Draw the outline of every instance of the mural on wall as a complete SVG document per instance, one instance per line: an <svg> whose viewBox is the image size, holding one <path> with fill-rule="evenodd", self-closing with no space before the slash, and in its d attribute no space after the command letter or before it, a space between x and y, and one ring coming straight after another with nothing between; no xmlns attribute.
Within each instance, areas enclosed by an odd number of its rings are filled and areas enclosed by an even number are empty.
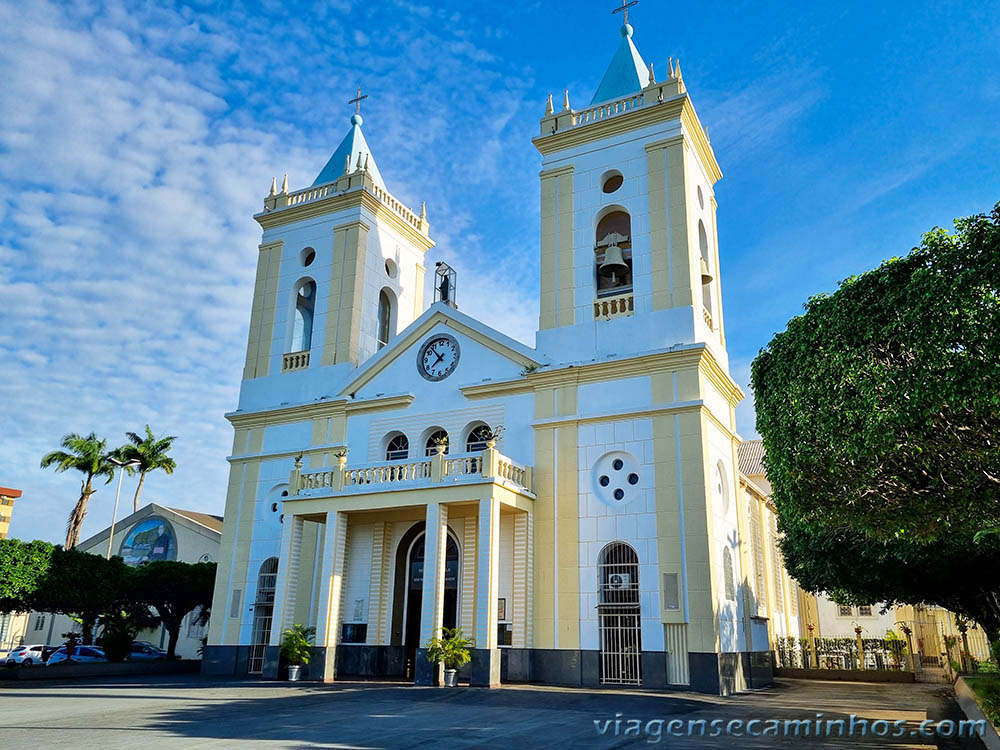
<svg viewBox="0 0 1000 750"><path fill-rule="evenodd" d="M151 517L134 526L125 539L120 550L120 554L126 564L133 566L140 566L152 561L163 560L175 561L177 552L176 538L170 524L164 519L157 517Z"/></svg>

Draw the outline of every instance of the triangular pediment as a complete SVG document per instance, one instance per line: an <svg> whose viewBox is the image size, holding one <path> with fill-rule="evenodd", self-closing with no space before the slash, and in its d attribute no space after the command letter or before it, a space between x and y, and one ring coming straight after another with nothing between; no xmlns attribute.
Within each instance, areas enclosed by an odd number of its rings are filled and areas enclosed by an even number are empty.
<svg viewBox="0 0 1000 750"><path fill-rule="evenodd" d="M463 351L465 365L454 373L455 383L465 385L501 375L492 371L497 367L509 371L501 374L509 376L525 368L535 369L544 362L537 351L517 341L444 303L436 303L381 350L364 363L355 375L340 391L341 396L372 396L364 392L382 375L394 367L401 358L414 358L424 340L436 330L446 331L465 342L464 348L471 347L480 351L479 355ZM418 378L416 369L406 372L407 378Z"/></svg>

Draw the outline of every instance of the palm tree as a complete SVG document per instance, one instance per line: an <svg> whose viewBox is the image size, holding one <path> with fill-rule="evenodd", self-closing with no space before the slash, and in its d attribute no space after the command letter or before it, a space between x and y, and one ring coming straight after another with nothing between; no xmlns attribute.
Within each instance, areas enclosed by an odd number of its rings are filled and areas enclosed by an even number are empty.
<svg viewBox="0 0 1000 750"><path fill-rule="evenodd" d="M73 468L84 475L79 499L68 520L65 548L69 549L76 546L79 540L79 535L86 512L89 497L97 491L92 488L92 480L96 477L107 477L106 483L110 483L114 476L115 467L109 460L110 456L106 449L106 440L97 437L93 432L85 437L75 433L66 434L61 443L63 450L52 451L43 457L40 464L43 469L54 465L57 472L63 472Z"/></svg>
<svg viewBox="0 0 1000 750"><path fill-rule="evenodd" d="M125 433L130 442L118 449L115 453L117 457L124 461L138 461L137 466L125 468L130 475L139 471L140 477L134 496L134 512L138 511L139 498L146 473L157 470L162 470L168 475L172 474L176 466L175 460L166 455L177 436L168 436L161 438L156 438L147 423L145 427L145 438L133 432Z"/></svg>

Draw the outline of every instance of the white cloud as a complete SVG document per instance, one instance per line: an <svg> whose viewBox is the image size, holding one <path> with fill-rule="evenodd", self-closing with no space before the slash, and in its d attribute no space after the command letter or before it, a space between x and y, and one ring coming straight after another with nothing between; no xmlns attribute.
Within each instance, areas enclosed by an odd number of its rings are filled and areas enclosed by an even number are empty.
<svg viewBox="0 0 1000 750"><path fill-rule="evenodd" d="M484 202L509 212L534 205L535 157L524 131L510 127L531 82L505 68L495 55L456 33L466 21L407 4L407 14L383 18L378 37L362 21L370 11L345 2L318 4L310 18L296 17L278 4L253 13L213 7L211 17L191 8L152 7L118 2L68 6L0 1L0 109L6 116L0 135L0 356L6 364L0 383L0 483L25 490L12 519L15 536L62 541L66 516L77 496L79 480L39 469L37 461L67 433L96 431L115 443L147 422L159 433L176 434L177 474L147 478L144 500L221 513L232 430L221 415L235 407L243 361L259 229L252 219L274 174L290 173L295 187L309 182L347 129L348 99L360 77L371 98L365 101L366 132L392 191L413 207L426 198L439 257L450 261L462 272L462 309L530 343L537 318L536 279L523 268L533 255L534 236L501 236L495 246L484 242L476 213ZM114 484L93 496L84 537L108 524ZM512 276L529 280L501 306L490 302ZM517 149L523 165L513 177L506 166ZM129 499L135 482L126 480L124 494Z"/></svg>

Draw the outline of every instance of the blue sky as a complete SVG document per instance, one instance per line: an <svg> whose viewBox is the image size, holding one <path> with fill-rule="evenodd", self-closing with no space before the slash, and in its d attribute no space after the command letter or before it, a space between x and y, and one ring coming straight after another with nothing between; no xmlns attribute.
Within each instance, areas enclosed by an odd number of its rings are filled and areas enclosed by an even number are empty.
<svg viewBox="0 0 1000 750"><path fill-rule="evenodd" d="M418 3L409 1L150 4L0 0L0 188L0 485L23 489L10 529L14 536L60 541L79 488L77 477L38 469L39 458L70 431L96 431L118 444L128 429L176 434L177 473L147 479L143 500L213 512L222 511L232 430L222 415L235 406L244 355L259 227L252 220L274 176L288 173L292 189L309 185L348 128L354 89L365 86L365 132L390 190L411 207L426 199L437 256L455 265L461 275L462 310L531 344L537 316L538 156L532 145L547 94L568 88L574 105L588 103L619 40L613 2ZM636 45L663 72L668 57L681 58L686 83L726 177L716 186L725 315L733 375L745 387L752 358L810 296L913 246L923 231L959 216L988 210L1000 197L1000 2L705 3L688 6L645 0L632 10ZM84 538L110 522L114 484L92 496ZM738 410L742 434L754 435L750 397ZM126 479L123 497L129 507L135 480Z"/></svg>

